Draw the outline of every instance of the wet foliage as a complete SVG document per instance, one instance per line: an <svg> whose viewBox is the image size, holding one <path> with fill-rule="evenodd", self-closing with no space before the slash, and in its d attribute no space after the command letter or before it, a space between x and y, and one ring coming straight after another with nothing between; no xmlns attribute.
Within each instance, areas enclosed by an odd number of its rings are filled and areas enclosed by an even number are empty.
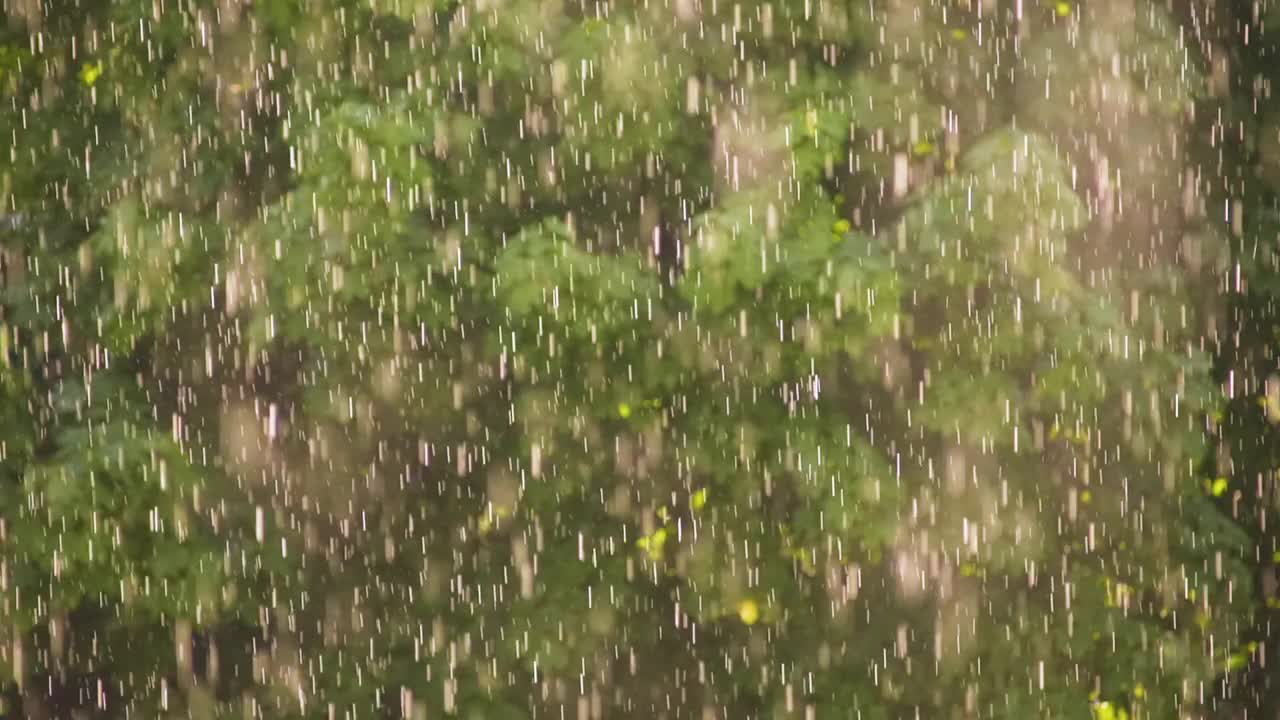
<svg viewBox="0 0 1280 720"><path fill-rule="evenodd" d="M1280 464L1276 238L1280 228L1280 109L1273 97L1280 8L1273 2L933 0L3 0L0 36L0 546L0 717L383 718L1267 718L1280 710L1268 646L1280 591L1275 487Z"/></svg>

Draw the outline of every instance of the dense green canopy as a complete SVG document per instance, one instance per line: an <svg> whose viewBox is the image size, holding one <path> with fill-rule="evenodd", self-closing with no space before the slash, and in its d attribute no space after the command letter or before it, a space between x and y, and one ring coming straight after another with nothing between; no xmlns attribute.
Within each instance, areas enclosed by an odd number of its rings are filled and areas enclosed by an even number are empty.
<svg viewBox="0 0 1280 720"><path fill-rule="evenodd" d="M1205 718L1265 704L1266 682L1237 686L1247 667L1264 677L1272 541L1265 523L1280 455L1273 302L1280 145L1267 72L1278 10L1129 0L1089 3L977 0L77 0L6 0L0 19L2 313L0 364L0 716L422 718Z"/></svg>

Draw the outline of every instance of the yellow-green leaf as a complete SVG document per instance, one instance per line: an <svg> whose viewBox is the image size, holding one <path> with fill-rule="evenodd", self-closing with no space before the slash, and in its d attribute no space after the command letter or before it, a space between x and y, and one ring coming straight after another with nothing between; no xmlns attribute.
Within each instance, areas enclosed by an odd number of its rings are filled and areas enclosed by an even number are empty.
<svg viewBox="0 0 1280 720"><path fill-rule="evenodd" d="M94 63L87 63L82 66L79 75L81 82L86 86L92 87L101 75L103 71L102 62L96 62Z"/></svg>
<svg viewBox="0 0 1280 720"><path fill-rule="evenodd" d="M705 506L707 498L707 489L704 488L697 491L692 495L690 503L693 510L700 510Z"/></svg>

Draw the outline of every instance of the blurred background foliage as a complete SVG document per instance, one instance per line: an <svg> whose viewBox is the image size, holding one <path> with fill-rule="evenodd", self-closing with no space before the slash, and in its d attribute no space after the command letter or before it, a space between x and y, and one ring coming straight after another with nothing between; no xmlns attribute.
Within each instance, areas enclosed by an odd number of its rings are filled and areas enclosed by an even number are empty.
<svg viewBox="0 0 1280 720"><path fill-rule="evenodd" d="M1280 382L1275 362L1280 121L1271 92L1280 8L1266 1L810 0L5 0L0 16L0 216L0 715L19 717L187 717L1146 718L1270 717L1280 706L1267 663L1280 551L1274 536Z"/></svg>

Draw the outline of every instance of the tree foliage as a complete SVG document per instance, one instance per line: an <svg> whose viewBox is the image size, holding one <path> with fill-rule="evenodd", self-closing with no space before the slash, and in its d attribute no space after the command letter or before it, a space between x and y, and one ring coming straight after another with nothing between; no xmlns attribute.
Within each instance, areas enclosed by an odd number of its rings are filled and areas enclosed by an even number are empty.
<svg viewBox="0 0 1280 720"><path fill-rule="evenodd" d="M0 191L6 218L0 413L0 647L10 710L31 716L544 717L1205 717L1206 689L1252 659L1255 545L1225 505L1243 478L1209 469L1224 394L1213 372L1214 283L1228 267L1231 247L1198 122L1221 99L1211 55L1187 39L1200 20L1145 0L1093 4L806 0L571 3L552 0L83 0L78 4L11 1L0 34L0 132L10 143Z"/></svg>

